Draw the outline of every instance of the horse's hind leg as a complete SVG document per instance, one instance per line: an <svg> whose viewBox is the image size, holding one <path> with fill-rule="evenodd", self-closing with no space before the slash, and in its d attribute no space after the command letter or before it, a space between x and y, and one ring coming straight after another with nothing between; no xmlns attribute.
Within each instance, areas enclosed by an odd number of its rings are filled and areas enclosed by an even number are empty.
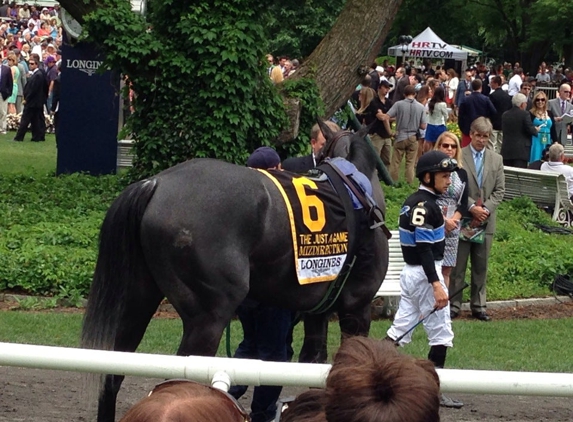
<svg viewBox="0 0 573 422"><path fill-rule="evenodd" d="M371 317L370 314L370 304L363 307L349 310L341 309L338 312L339 322L342 340L351 336L368 336L370 328Z"/></svg>
<svg viewBox="0 0 573 422"><path fill-rule="evenodd" d="M155 284L150 276L141 276L138 280L138 284L128 291L126 295L126 302L124 312L118 323L118 328L114 346L114 351L134 352L141 341L148 325L151 319L163 297L163 295ZM115 422L115 416L117 395L125 377L122 375L115 375L107 374L105 378L104 384L98 400L98 422Z"/></svg>
<svg viewBox="0 0 573 422"><path fill-rule="evenodd" d="M299 360L300 362L311 363L321 363L326 362L327 356L327 345L328 323L328 314L304 314L304 330L305 334L303 346L300 353Z"/></svg>
<svg viewBox="0 0 573 422"><path fill-rule="evenodd" d="M186 272L181 271L172 279L162 278L161 284L169 301L177 311L183 321L183 335L177 354L181 356L195 355L204 356L212 356L216 354L223 331L232 318L237 308L246 296L249 288L249 262L247 257L234 251L222 251L216 256L200 256L194 260L196 267Z"/></svg>

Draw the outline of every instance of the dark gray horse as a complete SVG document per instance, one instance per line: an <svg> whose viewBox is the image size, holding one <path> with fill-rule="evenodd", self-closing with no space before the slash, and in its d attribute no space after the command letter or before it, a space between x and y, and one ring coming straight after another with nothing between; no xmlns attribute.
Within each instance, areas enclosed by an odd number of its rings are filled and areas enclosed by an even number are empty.
<svg viewBox="0 0 573 422"><path fill-rule="evenodd" d="M268 304L303 312L312 309L325 295L328 283L317 283L301 286L297 281L287 210L281 194L269 178L255 170L211 159L194 159L164 171L152 178L132 184L114 202L108 211L101 229L99 254L83 325L82 347L98 349L134 352L139 344L149 323L161 300L166 297L177 311L183 321L183 335L177 354L214 356L223 331L233 316L236 308L247 296ZM370 324L370 303L387 271L388 243L381 229L364 227L358 235L355 264L341 293L331 309L338 313L342 335L368 335ZM326 125L321 125L328 142L337 139L333 151L349 152L348 159L362 172L375 180L374 195L384 211L383 193L375 175L374 152L363 138L365 132L333 134ZM301 361L324 361L326 357L327 314L305 315L305 340L301 355ZM114 422L116 397L124 376L107 375L99 393L98 422Z"/></svg>

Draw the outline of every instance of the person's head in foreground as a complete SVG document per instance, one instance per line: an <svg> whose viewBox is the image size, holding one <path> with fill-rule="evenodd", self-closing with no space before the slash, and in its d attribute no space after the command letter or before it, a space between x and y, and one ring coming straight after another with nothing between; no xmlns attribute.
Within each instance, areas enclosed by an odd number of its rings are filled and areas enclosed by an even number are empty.
<svg viewBox="0 0 573 422"><path fill-rule="evenodd" d="M354 337L345 340L334 358L334 362L326 382L326 390L310 390L297 397L284 412L280 422L439 422L440 393L439 380L433 364L429 361L400 354L392 343L363 337Z"/></svg>
<svg viewBox="0 0 573 422"><path fill-rule="evenodd" d="M186 380L171 380L157 385L149 395L129 409L119 422L249 422L250 419L245 411L236 400L225 392L209 386Z"/></svg>

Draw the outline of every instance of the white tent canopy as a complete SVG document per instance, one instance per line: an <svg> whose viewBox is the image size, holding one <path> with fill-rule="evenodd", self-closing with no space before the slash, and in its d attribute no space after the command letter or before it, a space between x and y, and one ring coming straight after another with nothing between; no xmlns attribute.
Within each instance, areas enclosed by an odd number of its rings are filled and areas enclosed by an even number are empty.
<svg viewBox="0 0 573 422"><path fill-rule="evenodd" d="M424 31L414 38L408 46L404 56L423 59L443 59L466 60L468 54L467 52L454 47L448 44L435 34L429 26ZM401 44L389 48L388 55L395 56L402 56L403 53Z"/></svg>

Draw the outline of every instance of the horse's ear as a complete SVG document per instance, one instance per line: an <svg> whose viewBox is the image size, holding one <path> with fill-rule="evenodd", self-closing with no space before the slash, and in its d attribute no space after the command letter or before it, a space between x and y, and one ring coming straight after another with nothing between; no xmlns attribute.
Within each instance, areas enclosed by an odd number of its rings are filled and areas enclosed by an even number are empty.
<svg viewBox="0 0 573 422"><path fill-rule="evenodd" d="M334 137L334 133L331 128L327 125L325 121L320 118L317 118L317 122L323 135L327 141L333 138Z"/></svg>
<svg viewBox="0 0 573 422"><path fill-rule="evenodd" d="M354 135L357 139L362 139L368 134L370 130L374 125L376 121L375 119L373 122L366 126L362 126Z"/></svg>

